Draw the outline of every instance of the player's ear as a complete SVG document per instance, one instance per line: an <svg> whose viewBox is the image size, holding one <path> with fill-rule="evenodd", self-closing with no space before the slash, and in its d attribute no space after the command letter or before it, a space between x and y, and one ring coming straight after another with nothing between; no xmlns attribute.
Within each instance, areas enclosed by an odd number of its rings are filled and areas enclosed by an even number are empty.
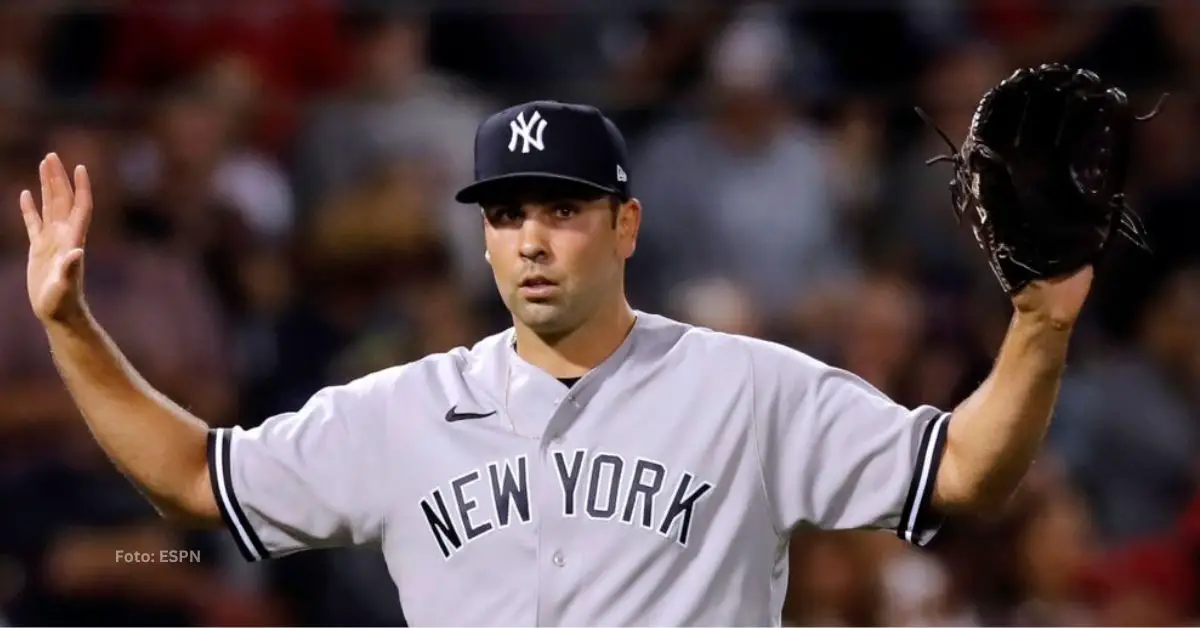
<svg viewBox="0 0 1200 628"><path fill-rule="evenodd" d="M615 217L619 254L624 259L628 259L633 255L636 248L636 242L641 220L641 204L636 198L631 198L627 201L621 204L616 208Z"/></svg>
<svg viewBox="0 0 1200 628"><path fill-rule="evenodd" d="M489 264L491 260L490 257L490 251L486 250L484 255L485 259Z"/></svg>

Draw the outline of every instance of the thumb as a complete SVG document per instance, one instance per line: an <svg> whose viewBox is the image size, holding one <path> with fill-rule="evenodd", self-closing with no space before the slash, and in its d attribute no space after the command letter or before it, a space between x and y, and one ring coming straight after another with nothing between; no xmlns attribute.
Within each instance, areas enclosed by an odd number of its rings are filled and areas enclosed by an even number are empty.
<svg viewBox="0 0 1200 628"><path fill-rule="evenodd" d="M83 248L76 248L67 252L62 255L56 268L56 280L65 281L73 281L78 278L82 267L82 261L84 254Z"/></svg>

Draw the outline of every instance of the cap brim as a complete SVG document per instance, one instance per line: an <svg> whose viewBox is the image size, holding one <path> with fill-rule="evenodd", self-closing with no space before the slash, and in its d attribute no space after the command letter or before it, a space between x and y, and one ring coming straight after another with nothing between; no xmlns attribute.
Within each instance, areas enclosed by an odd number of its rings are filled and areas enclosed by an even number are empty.
<svg viewBox="0 0 1200 628"><path fill-rule="evenodd" d="M589 190L604 194L622 194L621 190L611 187L606 187L580 178L550 173L534 172L520 172L501 175L477 181L461 189L454 197L457 202L465 204L478 204L489 199L508 198L521 190L536 186L539 182L546 183L573 184L584 190Z"/></svg>

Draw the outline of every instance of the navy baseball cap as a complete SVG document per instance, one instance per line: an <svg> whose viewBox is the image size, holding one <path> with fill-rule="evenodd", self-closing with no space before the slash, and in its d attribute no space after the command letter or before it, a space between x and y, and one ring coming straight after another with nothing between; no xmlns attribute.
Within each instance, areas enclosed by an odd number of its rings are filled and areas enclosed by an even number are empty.
<svg viewBox="0 0 1200 628"><path fill-rule="evenodd" d="M571 189L576 185L580 191L614 195L626 201L630 196L627 149L625 140L615 124L593 106L545 100L520 104L491 115L477 128L474 151L475 181L458 192L454 199L463 204L485 203L491 199L504 199L519 191L553 186L553 189Z"/></svg>

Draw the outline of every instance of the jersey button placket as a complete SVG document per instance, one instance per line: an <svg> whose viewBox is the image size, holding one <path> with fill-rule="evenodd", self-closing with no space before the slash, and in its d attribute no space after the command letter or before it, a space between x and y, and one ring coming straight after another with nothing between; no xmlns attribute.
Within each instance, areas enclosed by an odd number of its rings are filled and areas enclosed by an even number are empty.
<svg viewBox="0 0 1200 628"><path fill-rule="evenodd" d="M560 503L561 491L552 453L548 446L552 441L546 433L539 443L541 470L540 506L536 530L539 560L536 568L538 575L538 594L537 625L554 625L558 623L558 610L559 604L555 590L555 578L559 569L553 565L562 558L556 547L558 536L555 532L562 507Z"/></svg>
<svg viewBox="0 0 1200 628"><path fill-rule="evenodd" d="M553 625L561 623L563 604L564 569L569 565L563 544L567 538L564 528L564 498L562 482L556 465L555 452L561 449L563 442L563 432L577 417L581 409L568 399L564 399L551 419L541 441L541 454L543 485L538 536L540 563L538 568L539 576L539 607L538 620L541 625Z"/></svg>

